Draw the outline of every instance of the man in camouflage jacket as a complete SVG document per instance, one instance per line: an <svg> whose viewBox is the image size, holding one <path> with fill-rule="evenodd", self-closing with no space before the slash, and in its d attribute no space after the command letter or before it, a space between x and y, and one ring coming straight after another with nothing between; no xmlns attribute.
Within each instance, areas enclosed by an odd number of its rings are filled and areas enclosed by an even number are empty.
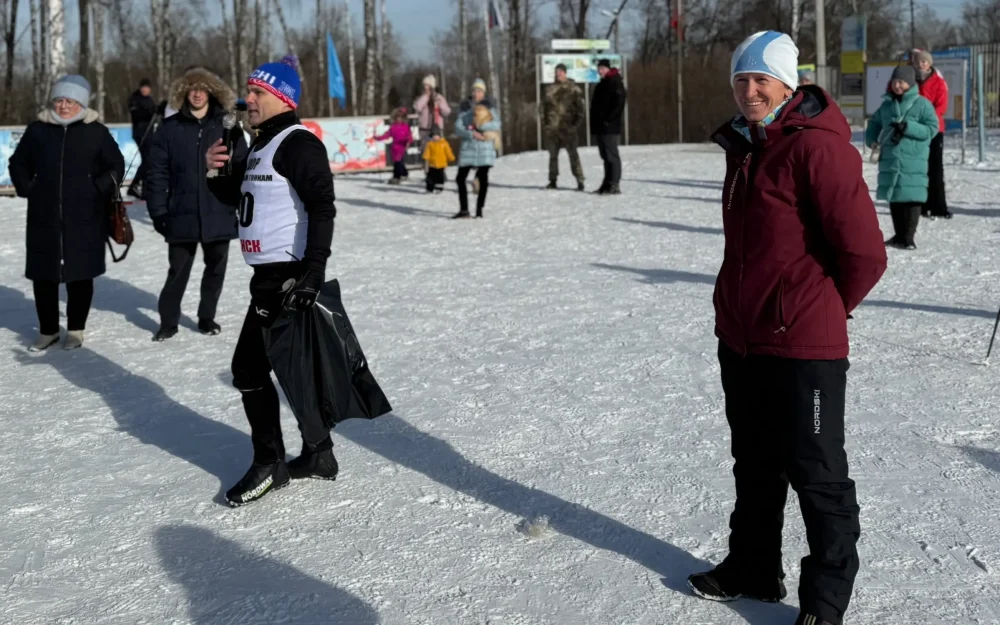
<svg viewBox="0 0 1000 625"><path fill-rule="evenodd" d="M577 148L580 127L585 123L585 113L582 90L573 81L568 79L566 67L561 64L556 67L556 82L547 88L545 98L545 137L550 155L549 172L549 189L557 188L556 182L558 177L558 156L561 149L565 148L570 158L571 170L578 183L578 189L582 191L584 187L584 176Z"/></svg>

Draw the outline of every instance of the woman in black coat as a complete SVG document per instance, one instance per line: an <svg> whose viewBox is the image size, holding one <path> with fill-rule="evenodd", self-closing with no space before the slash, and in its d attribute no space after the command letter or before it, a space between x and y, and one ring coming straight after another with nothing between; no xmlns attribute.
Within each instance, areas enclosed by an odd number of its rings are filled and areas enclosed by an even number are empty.
<svg viewBox="0 0 1000 625"><path fill-rule="evenodd" d="M108 129L98 121L98 114L85 106L90 94L90 84L81 76L70 75L62 78L51 88L52 107L44 110L27 128L9 162L10 175L18 196L28 198L26 278L32 280L39 323L39 337L29 349L40 352L59 340L59 283L67 283L67 326L66 349L80 348L93 294L93 279L105 273L105 251L109 227L110 201L124 173L124 158Z"/></svg>

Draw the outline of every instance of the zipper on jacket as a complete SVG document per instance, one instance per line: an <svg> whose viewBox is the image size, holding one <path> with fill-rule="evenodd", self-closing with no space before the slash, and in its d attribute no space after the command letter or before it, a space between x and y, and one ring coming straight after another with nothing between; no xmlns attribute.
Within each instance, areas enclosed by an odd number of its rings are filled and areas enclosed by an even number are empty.
<svg viewBox="0 0 1000 625"><path fill-rule="evenodd" d="M748 170L744 173L745 185L741 216L740 251L740 263L737 304L741 328L741 332L743 336L743 355L745 358L748 354L747 337L742 315L742 283L746 256L745 251L745 235L746 205L747 195L749 191L750 184L749 167L752 153L748 153L744 159L737 173L743 172L744 167ZM731 191L731 201L735 190L736 177L734 175L734 180Z"/></svg>
<svg viewBox="0 0 1000 625"><path fill-rule="evenodd" d="M201 210L201 190L199 187L199 191L196 195L197 211L199 223L199 233L202 238L204 234L203 230ZM197 146L198 154L205 154L202 150L202 135L204 126L199 119L199 129L197 141ZM204 158L200 158L200 163L204 163ZM204 183L203 179L201 183Z"/></svg>
<svg viewBox="0 0 1000 625"><path fill-rule="evenodd" d="M748 153L734 175L733 180L730 186L730 191L727 203L727 210L731 209L737 181L739 174L743 171L743 167L746 167L751 155L752 154Z"/></svg>
<svg viewBox="0 0 1000 625"><path fill-rule="evenodd" d="M65 145L68 133L68 126L63 126L64 134L61 147L60 158L59 197L59 235L60 257L60 282L65 281L65 270L64 231L63 198L64 173Z"/></svg>

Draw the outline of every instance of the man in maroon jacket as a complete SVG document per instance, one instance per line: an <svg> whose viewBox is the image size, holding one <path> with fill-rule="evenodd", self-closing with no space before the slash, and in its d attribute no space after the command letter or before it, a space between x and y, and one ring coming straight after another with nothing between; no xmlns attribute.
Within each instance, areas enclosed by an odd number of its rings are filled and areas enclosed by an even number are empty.
<svg viewBox="0 0 1000 625"><path fill-rule="evenodd" d="M781 552L783 514L789 483L798 493L811 553L802 560L799 625L839 625L847 609L859 563L855 545L860 533L855 485L848 475L844 428L848 345L847 318L884 274L887 258L873 203L863 178L860 152L850 144L851 131L844 116L824 89L810 85L797 89L797 48L786 34L762 31L744 42L733 56L732 73L733 93L741 114L718 130L713 138L726 151L727 171L722 198L725 250L714 296L722 382L735 462L736 502L730 521L729 556L715 570L690 576L689 585L701 597L722 601L744 597L774 602L785 598Z"/></svg>

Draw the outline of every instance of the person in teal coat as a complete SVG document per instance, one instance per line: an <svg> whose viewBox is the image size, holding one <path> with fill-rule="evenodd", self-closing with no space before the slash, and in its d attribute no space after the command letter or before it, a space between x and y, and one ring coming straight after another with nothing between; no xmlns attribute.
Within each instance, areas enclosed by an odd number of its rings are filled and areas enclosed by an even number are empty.
<svg viewBox="0 0 1000 625"><path fill-rule="evenodd" d="M458 157L459 170L456 178L460 202L460 212L453 217L459 219L472 217L469 212L466 182L468 175L473 168L477 169L476 178L479 182L476 217L482 218L488 187L489 169L495 164L496 150L494 141L485 134L499 132L502 126L497 110L486 97L486 85L484 80L478 78L473 85L473 94L468 106L463 106L456 123L456 135L462 140Z"/></svg>
<svg viewBox="0 0 1000 625"><path fill-rule="evenodd" d="M938 120L933 106L930 101L920 95L914 70L911 66L899 66L894 70L888 91L883 97L883 103L870 121L866 133L866 142L878 156L879 171L878 175L877 198L889 202L895 231L893 237L886 241L886 245L907 250L916 249L914 239L920 216L920 211L928 196L928 161L931 140L938 133Z"/></svg>

